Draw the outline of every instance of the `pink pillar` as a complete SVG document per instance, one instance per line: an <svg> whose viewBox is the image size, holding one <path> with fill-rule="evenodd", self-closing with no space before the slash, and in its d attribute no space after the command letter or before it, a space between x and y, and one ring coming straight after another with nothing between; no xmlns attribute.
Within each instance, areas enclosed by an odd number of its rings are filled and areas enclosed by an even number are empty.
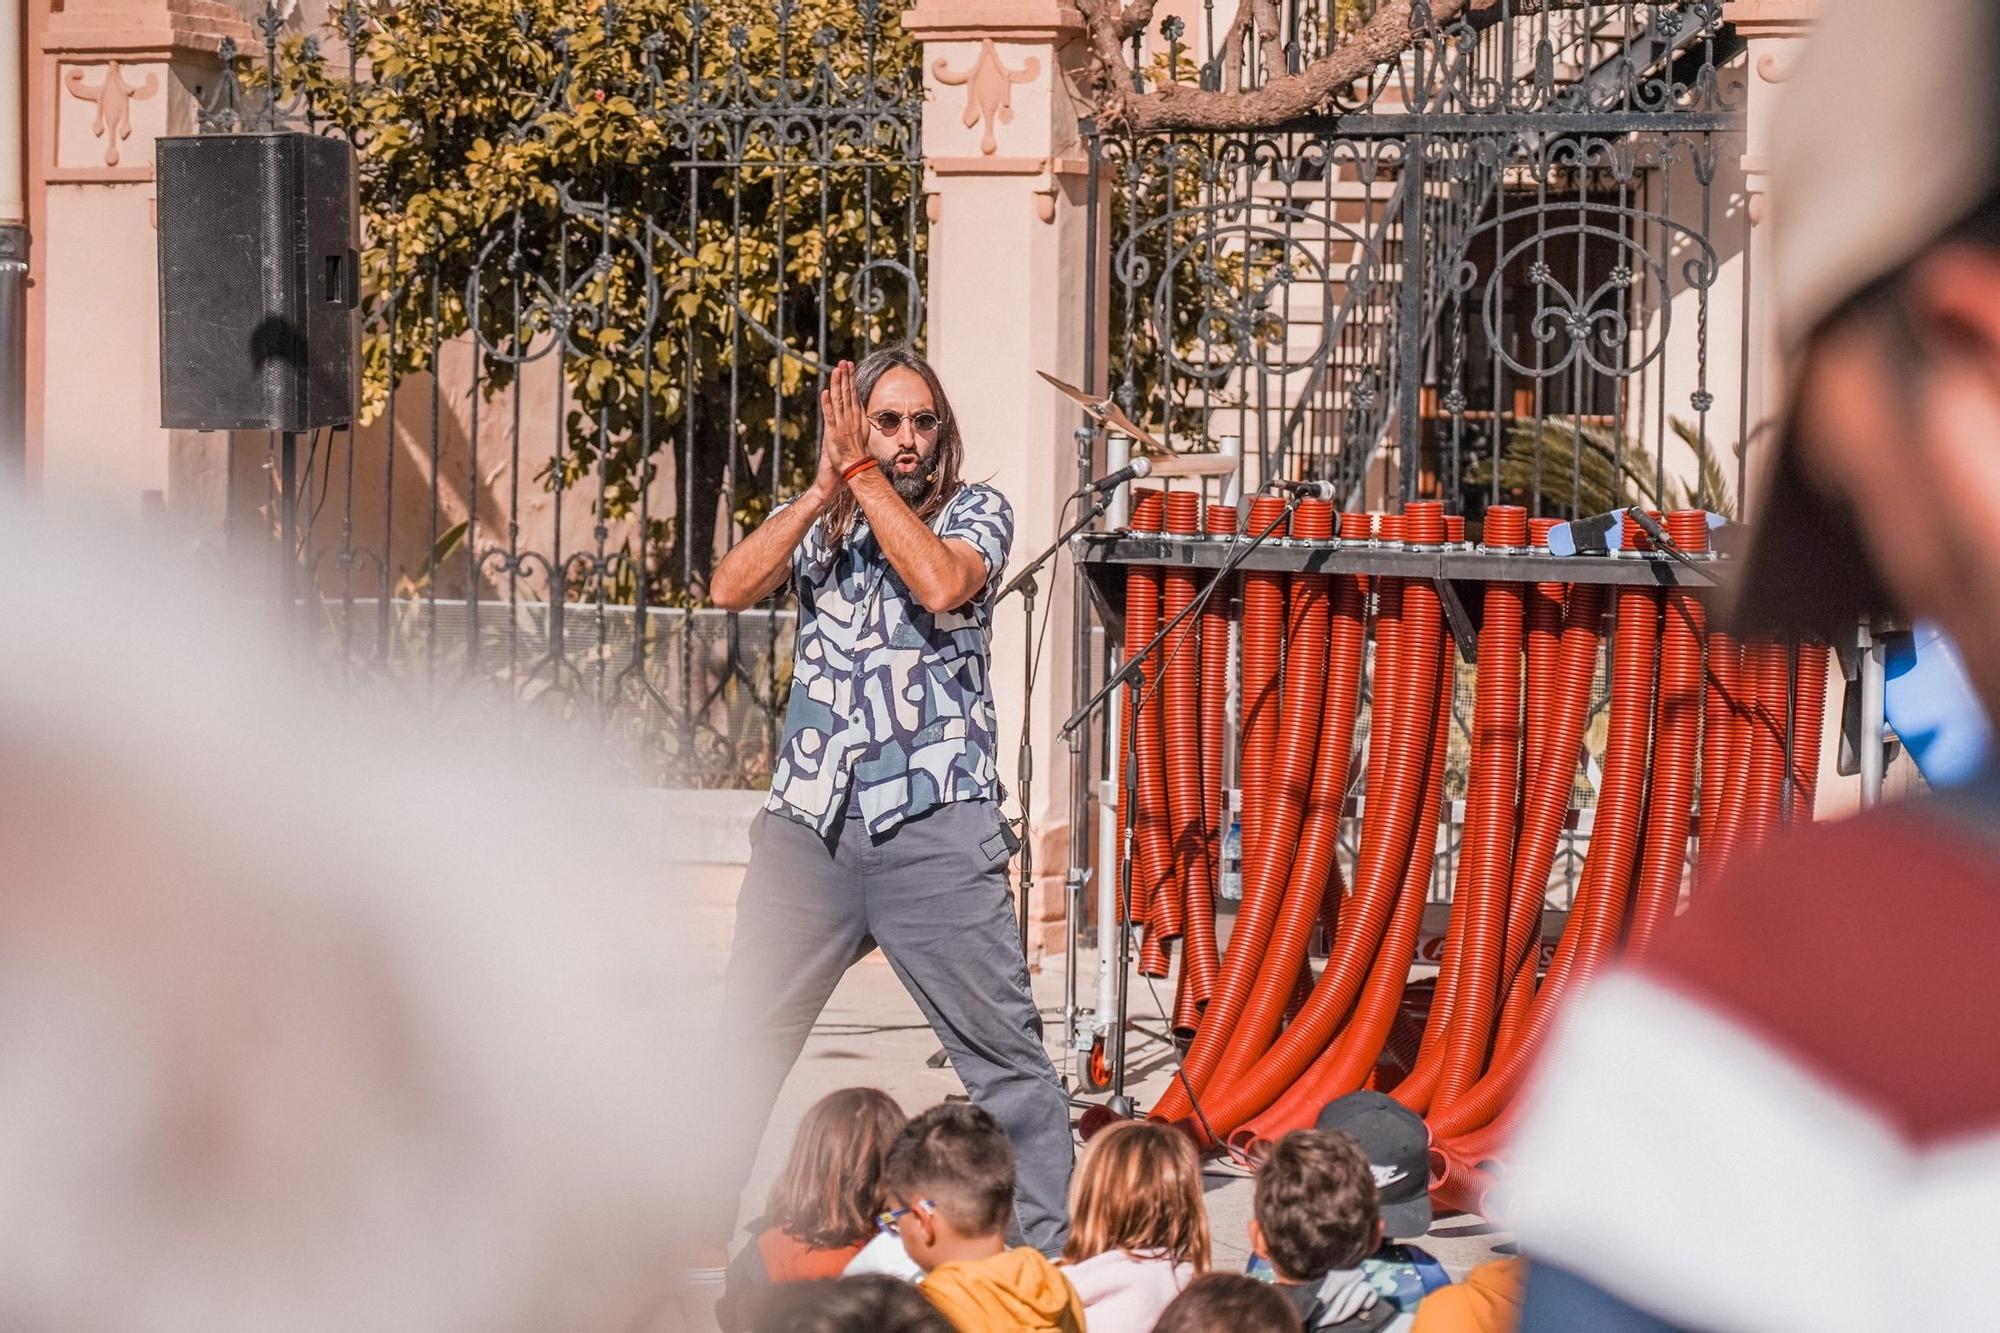
<svg viewBox="0 0 2000 1333"><path fill-rule="evenodd" d="M928 347L965 429L968 477L988 478L1009 497L1016 515L1015 568L1053 539L1064 498L1076 487L1075 409L1034 375L1040 369L1074 384L1083 378L1088 168L1063 72L1083 61L1082 20L1076 9L1046 0L922 0L904 15L904 27L924 42L926 191L929 222ZM1035 855L1031 951L1059 946L1068 833L1068 755L1054 737L1070 708L1069 671L1075 655L1069 565L1065 559L1041 581L1042 607L1052 615L1030 720L1035 757L1031 826ZM1023 628L1019 602L1009 601L996 626L994 666L1004 780L1018 792L1015 756L1022 724Z"/></svg>
<svg viewBox="0 0 2000 1333"><path fill-rule="evenodd" d="M212 0L68 0L46 8L38 29L31 93L38 133L31 145L31 205L36 221L36 299L30 337L39 342L39 468L40 487L53 498L84 498L136 509L148 493L165 498L173 454L226 455L226 438L163 430L159 424L157 281L155 232L154 141L158 136L194 132L198 97L213 95L219 75L218 46L225 35L248 45L252 31L235 7Z"/></svg>

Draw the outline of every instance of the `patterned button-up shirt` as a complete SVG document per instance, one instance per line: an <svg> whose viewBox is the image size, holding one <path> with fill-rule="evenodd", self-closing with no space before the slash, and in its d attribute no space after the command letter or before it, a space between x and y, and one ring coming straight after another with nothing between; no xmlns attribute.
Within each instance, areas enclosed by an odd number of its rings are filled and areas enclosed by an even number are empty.
<svg viewBox="0 0 2000 1333"><path fill-rule="evenodd" d="M790 700L767 808L824 833L840 818L850 792L870 833L880 833L948 801L999 799L995 713L990 686L990 627L998 579L1011 547L1014 520L1007 500L991 485L964 485L931 524L939 538L964 540L980 552L988 580L969 603L953 611L933 615L913 596L885 555L862 514L838 552L828 549L822 520L814 524L792 556L792 580L800 607Z"/></svg>

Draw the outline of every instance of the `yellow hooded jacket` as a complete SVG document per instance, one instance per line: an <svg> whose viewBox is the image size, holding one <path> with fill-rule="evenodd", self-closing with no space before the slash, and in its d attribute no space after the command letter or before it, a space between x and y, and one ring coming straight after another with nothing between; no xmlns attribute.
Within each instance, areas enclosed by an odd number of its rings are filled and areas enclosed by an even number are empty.
<svg viewBox="0 0 2000 1333"><path fill-rule="evenodd" d="M1028 1333L1052 1329L1064 1333L1083 1333L1085 1322L1082 1302L1072 1286L1050 1261L1033 1248L1021 1247L976 1262L942 1264L925 1278L920 1289L959 1333Z"/></svg>

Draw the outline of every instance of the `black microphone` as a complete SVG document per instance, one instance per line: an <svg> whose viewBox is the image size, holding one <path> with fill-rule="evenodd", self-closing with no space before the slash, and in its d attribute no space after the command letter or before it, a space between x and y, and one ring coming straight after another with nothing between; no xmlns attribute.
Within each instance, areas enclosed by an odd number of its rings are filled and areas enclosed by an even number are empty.
<svg viewBox="0 0 2000 1333"><path fill-rule="evenodd" d="M1149 476L1153 469L1149 460L1141 457L1087 485L1081 493L1096 495L1108 494L1127 482Z"/></svg>
<svg viewBox="0 0 2000 1333"><path fill-rule="evenodd" d="M1330 502L1336 497L1333 483L1326 481L1292 481L1272 478L1263 483L1263 489L1280 491L1303 498L1316 499Z"/></svg>
<svg viewBox="0 0 2000 1333"><path fill-rule="evenodd" d="M1675 543L1668 532L1650 513L1635 506L1627 511L1638 525L1655 544L1657 548L1683 564L1698 568L1699 564L1694 558Z"/></svg>
<svg viewBox="0 0 2000 1333"><path fill-rule="evenodd" d="M1645 534L1663 549L1676 546L1667 531L1649 512L1635 506L1624 511L1630 515Z"/></svg>

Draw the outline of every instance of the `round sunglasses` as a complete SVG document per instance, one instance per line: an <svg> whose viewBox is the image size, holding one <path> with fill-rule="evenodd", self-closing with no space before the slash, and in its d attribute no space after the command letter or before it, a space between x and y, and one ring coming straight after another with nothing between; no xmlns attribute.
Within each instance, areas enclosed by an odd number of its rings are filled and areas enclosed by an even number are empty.
<svg viewBox="0 0 2000 1333"><path fill-rule="evenodd" d="M905 419L909 420L920 434L930 435L939 429L942 419L930 410L907 414L892 410L886 410L868 415L870 419L884 435L892 436L899 433Z"/></svg>

